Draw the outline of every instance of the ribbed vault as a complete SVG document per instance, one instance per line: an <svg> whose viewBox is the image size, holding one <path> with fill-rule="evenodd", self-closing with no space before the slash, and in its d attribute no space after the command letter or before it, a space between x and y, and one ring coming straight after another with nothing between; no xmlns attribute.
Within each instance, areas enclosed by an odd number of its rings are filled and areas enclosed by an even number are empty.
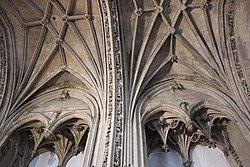
<svg viewBox="0 0 250 167"><path fill-rule="evenodd" d="M240 128L249 143L250 119L249 62L249 40L246 35L248 20L244 13L250 7L250 3L244 0L142 0L2 0L0 4L0 122L0 145L9 141L9 138L19 138L10 135L20 133L33 136L32 156L37 155L43 142L46 132L51 133L63 140L68 140L71 136L67 136L66 132L72 132L74 137L66 151L57 152L61 166L69 156L70 149L77 146L76 152L83 151L85 147L89 149L96 148L93 152L86 155L86 165L103 166L141 166L146 165L146 139L145 126L154 125L166 146L168 134L158 129L155 122L164 119L166 124L174 120L178 120L178 129L181 125L186 131L191 123L204 137L210 141L214 140L212 131L217 121L232 122ZM80 146L82 136L74 135L73 127L80 124L84 124L88 137L84 138L84 148ZM42 138L37 137L36 131L37 125L34 121L38 121L39 126L42 130ZM206 120L204 124L199 123L202 116L213 119ZM59 140L52 144L54 149L61 144ZM189 159L187 150L184 158Z"/></svg>
<svg viewBox="0 0 250 167"><path fill-rule="evenodd" d="M16 72L16 79L14 96L10 112L5 115L4 120L8 115L15 114L15 110L26 100L58 74L67 72L75 76L94 93L100 102L100 97L104 87L104 57L100 55L102 51L102 44L101 23L100 14L98 8L97 2L87 1L83 3L78 1L19 1L2 1L1 8L2 14L6 17L10 23L13 30L13 39L16 50L15 54L16 64L15 68Z"/></svg>

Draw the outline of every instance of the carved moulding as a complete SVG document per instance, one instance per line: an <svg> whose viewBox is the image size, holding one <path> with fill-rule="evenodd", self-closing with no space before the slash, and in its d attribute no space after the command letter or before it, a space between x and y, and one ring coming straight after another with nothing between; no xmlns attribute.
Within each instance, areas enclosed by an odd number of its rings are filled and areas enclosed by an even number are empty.
<svg viewBox="0 0 250 167"><path fill-rule="evenodd" d="M238 36L245 36L245 32L240 32L236 26L240 27L243 25L236 25L239 24L239 20L244 19L240 16L239 11L242 10L239 6L240 2L246 5L244 1L236 0L224 0L220 2L221 6L220 11L220 17L219 17L221 25L221 30L220 28L222 43L222 48L225 55L225 67L228 73L228 81L231 90L234 95L234 99L241 110L238 112L241 117L238 121L244 124L241 128L242 129L244 128L243 134L245 135L247 140L249 141L249 119L250 113L249 115L250 104L249 102L250 96L249 79L247 75L247 68L246 63L242 62L247 58L248 55L243 55L241 51L244 49L244 43L239 40ZM242 46L242 48L239 47Z"/></svg>
<svg viewBox="0 0 250 167"><path fill-rule="evenodd" d="M235 20L236 14L236 7L238 0L226 0L225 11L226 27L225 31L226 31L229 43L228 48L230 52L231 53L229 53L231 57L228 59L232 60L232 65L237 75L244 93L248 100L250 100L250 90L247 79L245 75L244 69L240 60L237 45L235 28L237 27L235 26L236 22Z"/></svg>
<svg viewBox="0 0 250 167"><path fill-rule="evenodd" d="M2 126L8 114L9 108L13 98L12 95L14 90L15 78L17 74L16 75L15 68L15 64L16 62L14 56L15 51L13 42L12 31L11 27L3 14L0 9L0 127Z"/></svg>
<svg viewBox="0 0 250 167"><path fill-rule="evenodd" d="M2 132L0 142L1 147L6 139L16 131L29 131L33 143L32 147L32 151L29 155L33 157L47 150L56 150L56 154L58 155L61 165L65 164L71 156L77 154L85 149L90 150L94 150L94 146L97 140L99 117L99 111L95 99L89 94L87 90L68 88L67 90L61 89L50 90L38 95L31 100L20 109L19 114L10 120L9 126L5 126L1 131ZM70 101L76 99L88 105L89 109L73 111L69 110L59 110L63 103L74 105ZM85 155L85 165L90 167L93 159L94 151L88 151ZM51 109L45 107L51 102L55 102L56 101L61 104L56 106L53 113L51 113ZM61 98L67 91L67 98ZM90 134L88 131L91 129ZM63 148L59 147L63 145Z"/></svg>
<svg viewBox="0 0 250 167"><path fill-rule="evenodd" d="M180 97L187 98L187 94L184 92L190 91L193 95L190 100L194 102L192 105L190 104L189 110L194 110L190 108L198 107L195 110L202 107L209 108L213 108L224 113L226 117L228 117L231 121L235 122L245 136L248 141L250 140L247 136L248 136L249 129L248 124L243 120L246 120L246 116L242 114L242 110L238 104L236 104L234 100L216 85L210 83L206 80L201 79L196 77L178 76L175 80L182 84L185 88L178 94ZM172 82L172 78L167 79L153 85L146 90L141 99L138 103L138 109L143 112L147 111L146 107L148 103L154 99L156 95L162 94L164 92L172 92L170 83ZM178 103L185 109L185 103L181 104L182 100ZM193 92L197 92L199 94L193 94ZM177 91L173 93L178 93Z"/></svg>
<svg viewBox="0 0 250 167"><path fill-rule="evenodd" d="M0 105L1 105L3 98L5 90L7 78L7 61L6 46L6 42L5 38L4 33L1 27L0 28Z"/></svg>
<svg viewBox="0 0 250 167"><path fill-rule="evenodd" d="M101 166L105 167L108 166L122 166L122 156L123 138L124 134L123 129L124 129L123 116L124 115L123 111L124 103L123 99L124 94L123 75L123 69L121 53L121 40L119 26L118 5L116 0L99 0L102 13L104 37L106 45L105 47L107 67L107 86L106 97L107 95L106 119L105 140L103 157Z"/></svg>
<svg viewBox="0 0 250 167"><path fill-rule="evenodd" d="M205 124L202 126L198 125L193 118L194 113L203 109L211 109L207 118L208 121L212 115L214 119L226 118L231 121L236 123L241 128L243 123L236 120L241 120L236 112L237 108L231 100L224 93L224 96L220 90L210 86L205 83L201 83L197 80L187 81L181 78L175 78L175 80L181 83L185 88L185 89L179 92L173 92L171 88L172 84L171 80L166 80L152 86L143 94L141 99L139 100L137 108L133 118L133 125L132 129L134 137L133 142L133 146L135 150L133 155L134 157L133 166L147 166L147 155L145 154L147 151L145 140L146 140L144 136L146 136L144 129L147 122L154 120L159 120L160 116L165 112L172 113L172 119L170 119L168 123L172 125L171 120L175 120L184 127L185 131L190 131L192 126L197 130L196 133L200 134L206 139L210 142L215 142L211 140L214 137L211 132L211 128L203 128L208 126L214 127L212 123ZM157 100L157 97L165 98L159 95L164 93L164 91L166 96L170 96L173 99L172 95L179 93L178 95L184 98L192 98L189 100L185 101L180 101L176 104L168 103L168 97L165 104L163 100ZM191 142L192 141L185 133L181 133L184 134L175 140L188 137ZM188 91L192 91L188 93L191 93L193 97L190 97L184 93ZM174 126L171 125L170 131L175 131ZM216 145L221 146L219 145L225 146L224 141ZM183 150L185 150L187 156L187 148L182 146ZM189 163L188 158L186 158L187 164ZM197 98L195 93L198 90ZM206 116L205 114L203 119L206 120ZM214 99L218 99L215 103ZM210 143L211 147L214 143ZM167 144L163 147L167 148ZM199 100L204 99L204 102ZM211 99L207 102L206 99ZM167 136L164 141L167 141ZM196 134L194 137L198 136ZM220 147L222 150L224 148Z"/></svg>
<svg viewBox="0 0 250 167"><path fill-rule="evenodd" d="M134 128L132 129L139 129L135 131L135 136L145 136L144 127L146 123L156 119L156 124L158 127L161 123L164 127L161 134L162 145L165 150L168 150L168 133L178 146L177 150L182 154L186 166L190 166L189 151L192 146L198 143L204 144L212 147L216 146L225 152L224 150L229 150L227 144L224 140L226 138L221 134L226 131L219 127L226 126L217 120L230 120L234 122L240 127L241 123L237 122L238 118L231 105L227 106L227 100L219 102L207 101L203 101L197 102L198 100L190 99L191 103L188 101L180 101L178 106L174 104L169 104L166 99L166 105L164 102L158 103L152 100L158 95L159 97L159 90L162 94L164 88L167 93L171 92L171 88L170 85L166 86L167 82L165 85L155 86L157 88L150 88L143 98L139 103L142 105L138 107L139 113L135 115ZM235 151L226 154L230 155L227 157L231 162L241 164L238 156L234 156ZM139 154L140 158L134 162L136 165L141 163L145 166L147 164L146 155ZM181 81L185 87L185 90L179 95L185 97L184 92L192 88L193 89L187 81ZM217 99L219 94L214 93L217 91L208 92L212 89L206 89L206 94L211 96ZM144 139L135 141L136 145L140 144L145 146L145 137ZM147 151L142 147L136 148L141 151ZM167 120L161 117L165 112ZM207 123L200 124L198 120L202 120ZM141 158L144 162L139 162ZM204 110L207 112L200 112ZM209 97L205 97L206 100ZM218 129L218 134L217 132L216 128Z"/></svg>
<svg viewBox="0 0 250 167"><path fill-rule="evenodd" d="M230 142L226 126L228 120L222 115L217 112L207 110L207 111L202 110L201 113L197 112L193 118L189 117L182 117L182 115L178 113L169 111L162 111L157 114L158 120L155 116L153 120L152 120L145 125L153 127L153 130L157 131L160 137L162 145L163 151L167 151L171 148L176 150L182 155L183 161L183 165L186 167L190 167L192 163L190 159L190 151L193 146L200 144L210 147L217 147L223 151L227 159L231 162L233 166L236 164L241 167L243 166L238 156Z"/></svg>
<svg viewBox="0 0 250 167"><path fill-rule="evenodd" d="M44 131L39 131L41 135L40 138L35 138L33 139L38 140L42 139L41 143L35 148L34 147L33 154L39 153L40 148L46 148L54 150L54 152L58 155L59 161L59 166L63 166L63 164L66 164L68 160L72 157L85 150L86 145L89 132L88 124L83 120L74 118L76 119L70 119L58 126L51 129L44 128Z"/></svg>
<svg viewBox="0 0 250 167"><path fill-rule="evenodd" d="M86 121L76 118L66 118L69 120L62 122L58 127L57 123L60 121L55 120L54 126L45 126L45 124L37 120L35 120L37 117L34 120L27 123L15 130L15 132L9 137L7 141L15 139L15 143L19 144L12 150L17 153L15 155L11 155L5 154L5 159L9 159L6 156L10 156L13 161L12 166L20 167L27 166L33 158L40 154L48 151L53 152L58 155L59 161L58 166L62 166L66 164L69 159L73 156L83 151L87 145L87 140L89 133L89 126ZM5 149L3 144L0 150ZM31 113L27 115L31 118ZM4 160L0 162L0 164L5 162ZM42 114L38 114L41 116L42 118ZM62 117L67 117L66 115Z"/></svg>

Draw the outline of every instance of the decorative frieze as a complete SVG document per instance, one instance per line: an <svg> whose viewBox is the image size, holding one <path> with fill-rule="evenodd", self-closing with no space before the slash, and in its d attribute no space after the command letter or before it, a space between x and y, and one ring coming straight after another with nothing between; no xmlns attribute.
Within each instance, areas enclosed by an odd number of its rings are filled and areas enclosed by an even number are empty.
<svg viewBox="0 0 250 167"><path fill-rule="evenodd" d="M6 40L3 32L0 26L0 105L1 105L3 98L6 86L7 76L7 64L6 47Z"/></svg>
<svg viewBox="0 0 250 167"><path fill-rule="evenodd" d="M111 9L112 27L113 32L114 50L115 63L116 69L116 74L115 72L116 78L116 112L115 131L115 144L114 157L113 162L114 160L114 166L122 166L121 157L122 146L123 132L123 127L122 129L123 123L123 107L122 109L123 103L123 78L123 74L121 60L121 44L120 39L119 24L117 8L116 0L112 0L110 3Z"/></svg>
<svg viewBox="0 0 250 167"><path fill-rule="evenodd" d="M230 48L232 52L233 60L235 68L236 71L244 92L250 101L250 89L247 83L246 78L244 75L242 65L239 59L238 52L237 44L235 34L235 16L236 4L237 0L229 0L227 3L227 11L226 16L228 32L230 45Z"/></svg>
<svg viewBox="0 0 250 167"><path fill-rule="evenodd" d="M122 146L123 130L122 125L123 127L123 94L124 96L123 89L123 74L121 60L121 45L119 27L118 13L117 8L117 4L116 0L110 0L109 2L102 0L101 3L103 13L104 31L106 43L106 48L107 62L108 66L107 68L108 88L107 95L108 99L107 124L107 129L105 142L104 155L102 166L104 167L108 166L108 160L109 156L113 158L110 162L113 163L113 166L122 166L121 158ZM111 134L114 133L114 143L111 143L110 139L111 139ZM109 154L110 148L114 149L111 152L112 155ZM115 130L112 133L111 133L111 128ZM114 147L111 146L114 145Z"/></svg>
<svg viewBox="0 0 250 167"><path fill-rule="evenodd" d="M101 3L103 15L104 29L105 38L106 42L106 48L107 62L108 68L107 66L107 71L108 83L107 81L108 89L108 100L107 119L107 130L105 140L105 145L102 165L103 167L107 166L108 162L109 151L111 135L112 114L113 110L113 68L113 64L111 54L111 41L110 37L111 35L109 21L107 5L108 5L105 0L102 0Z"/></svg>
<svg viewBox="0 0 250 167"><path fill-rule="evenodd" d="M214 39L214 26L210 26L214 23L214 16L205 11L211 8L210 2L196 5L185 1L177 5L173 3L161 5L156 0L152 10L148 8L149 4L136 1L130 3L125 12L135 12L125 14L125 19L130 18L124 23L124 34L129 36L121 39L119 18L123 18L123 7L119 0L100 0L94 2L88 0L85 14L71 16L70 8L75 9L73 2L68 2L67 13L63 8L58 12L61 16L59 22L63 24L62 36L52 32L57 25L53 19L49 19L52 11L60 9L60 5L50 5L41 11L48 11L42 20L22 24L24 28L40 25L45 33L40 35L38 45L34 46L36 51L34 55L46 57L45 52L40 49L50 44L59 48L58 59L51 61L52 65L44 67L55 74L52 69L53 63L62 60L63 64L62 70L75 75L87 85L82 88L88 89L87 95L69 91L67 87L56 95L57 103L70 103L74 98L86 100L86 105L94 105L85 113L91 125L89 138L87 132L88 126L81 122L72 123L76 116L80 115L82 111L64 111L65 108L49 110L49 114L42 114L41 119L48 117L44 125L32 126L29 133L34 143L34 155L39 153L40 146L53 147L63 159L67 159L69 154L76 155L85 149L84 166L120 167L137 166L144 166L144 159L146 155L144 147L144 131L142 122L155 120L159 115L155 112L163 113L166 107L167 111L155 124L160 135L151 137L152 143L161 144L165 152L172 148L177 148L183 155L184 166L190 167L191 163L189 156L189 148L196 144L203 144L213 148L218 144L212 133L211 127L216 126L213 115L214 111L208 114L205 109L200 111L195 115L192 109L197 109L192 104L197 100L204 100L206 104L211 100L218 103L219 108L224 109L224 100L217 99L217 91L224 99L223 86L218 84L221 89L210 89L209 83L200 87L199 83L206 79L206 66L211 64L204 62L197 68L195 63L189 64L189 60L196 61L197 57L203 58L207 52L213 54L213 44L206 45L209 35ZM19 113L24 113L22 108L29 107L28 113L35 113L34 119L40 118L38 112L33 112L33 108L40 112L40 108L45 103L32 99L40 96L40 92L48 85L46 80L43 85L33 85L31 73L39 63L27 59L30 70L23 69L24 80L18 77L17 82L24 82L21 88L12 91L18 90L17 97L20 101L12 108ZM250 98L250 93L241 63L238 56L235 35L235 0L227 0L226 16L229 33L229 42L236 71L246 95ZM8 63L5 37L0 26L0 105L5 92ZM209 18L204 21L209 24L200 27L195 25L200 23L200 18L195 16L197 13L190 13L193 8L200 8L196 11L203 9ZM225 137L229 152L238 160L230 143L229 138ZM43 42L47 37L47 32L51 32L55 40ZM122 49L126 50L127 61L124 68ZM30 51L30 30L27 34L27 50ZM82 22L73 21L87 19L86 25L91 27L81 27ZM74 89L81 85L78 81L72 82ZM79 47L73 46L78 39L83 46ZM169 17L170 9L173 14L177 11L175 18ZM186 73L182 73L182 67L191 69ZM211 70L219 70L218 66L211 65ZM127 47L121 48L122 39L126 43ZM192 35L184 32L186 28L192 31ZM86 71L81 71L81 64L83 68L86 62ZM133 78L125 86L125 79ZM187 94L184 98L177 96L182 93ZM0 160L6 150L0 151ZM182 21L182 13L188 23ZM14 120L16 114L12 114L10 118ZM48 80L49 85L53 84L53 80ZM59 0L55 0L54 3L61 4ZM41 100L47 95L42 93ZM182 34L184 38L175 38ZM65 166L61 160L59 166ZM134 2L136 10L131 6ZM52 128L53 124L60 128ZM79 53L79 58L73 60ZM179 65L175 67L175 63L182 63ZM70 120L64 122L67 116ZM67 77L59 74L60 78ZM100 8L101 11L92 11ZM168 33L162 38L164 32ZM78 37L71 39L72 35ZM199 87L193 91L194 86ZM97 151L93 150L95 144ZM79 63L75 68L74 63ZM215 41L215 49L218 49ZM52 75L45 78L53 78ZM156 79L160 77L162 82ZM15 127L19 126L11 122ZM122 8L120 12L117 7ZM204 31L206 35L203 40ZM125 110L127 105L129 111ZM53 0L48 0L50 4ZM167 5L169 9L164 9ZM183 32L179 32L180 27ZM22 40L17 40L21 44ZM172 49L168 49L171 44ZM127 87L127 92L123 91ZM32 107L27 106L32 103ZM215 115L224 111L219 111ZM85 143L90 144L85 147ZM51 99L50 104L54 103ZM137 60L138 56L142 58ZM124 117L126 111L126 120ZM19 17L24 20L28 19Z"/></svg>
<svg viewBox="0 0 250 167"><path fill-rule="evenodd" d="M232 155L232 156L239 167L243 167L243 165L237 154L234 149L230 141L230 140L227 128L225 127L224 126L222 133L222 134L224 138L224 143L226 148L225 149L224 154L227 155Z"/></svg>

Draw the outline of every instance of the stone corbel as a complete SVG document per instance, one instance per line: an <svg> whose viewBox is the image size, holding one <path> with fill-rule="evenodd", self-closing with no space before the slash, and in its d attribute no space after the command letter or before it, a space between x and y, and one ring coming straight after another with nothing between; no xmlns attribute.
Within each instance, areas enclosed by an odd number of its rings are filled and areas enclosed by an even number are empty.
<svg viewBox="0 0 250 167"><path fill-rule="evenodd" d="M36 127L35 127L31 129L30 129L34 143L34 146L32 152L31 157L34 157L37 152L37 150L43 139L44 138L45 128L44 126L38 126Z"/></svg>
<svg viewBox="0 0 250 167"><path fill-rule="evenodd" d="M73 127L69 128L70 132L73 134L74 138L74 142L75 146L73 146L77 149L79 149L79 146L81 141L83 137L86 133L88 128L88 125L83 123L78 122L74 124ZM78 152L74 152L77 154L78 154Z"/></svg>
<svg viewBox="0 0 250 167"><path fill-rule="evenodd" d="M182 84L177 82L178 81L174 81L172 87L171 88L173 92L180 91L182 91L184 88Z"/></svg>
<svg viewBox="0 0 250 167"><path fill-rule="evenodd" d="M224 116L218 111L206 109L202 110L199 110L194 113L191 114L191 118L198 128L203 132L205 136L209 138L209 140L212 140L212 128L214 127L223 126L221 125L225 120L225 116ZM220 122L222 123L219 123Z"/></svg>
<svg viewBox="0 0 250 167"><path fill-rule="evenodd" d="M60 96L60 100L65 101L69 99L70 99L70 95L68 90L63 90Z"/></svg>
<svg viewBox="0 0 250 167"><path fill-rule="evenodd" d="M189 107L189 103L185 101L183 101L179 103L180 108L187 113L188 113Z"/></svg>
<svg viewBox="0 0 250 167"><path fill-rule="evenodd" d="M156 124L155 126L163 141L163 145L162 148L163 148L165 152L168 152L169 151L169 147L167 143L169 131L172 129L175 129L179 124L179 120L167 119L163 117L160 117L160 119L157 126Z"/></svg>
<svg viewBox="0 0 250 167"><path fill-rule="evenodd" d="M74 156L75 147L74 149L73 145L74 145L72 141L71 139L70 141L70 139L66 137L61 134L57 134L57 138L59 139L54 142L55 152L58 156L59 159L58 166L63 166L64 162L67 158L66 158L71 152L71 150Z"/></svg>

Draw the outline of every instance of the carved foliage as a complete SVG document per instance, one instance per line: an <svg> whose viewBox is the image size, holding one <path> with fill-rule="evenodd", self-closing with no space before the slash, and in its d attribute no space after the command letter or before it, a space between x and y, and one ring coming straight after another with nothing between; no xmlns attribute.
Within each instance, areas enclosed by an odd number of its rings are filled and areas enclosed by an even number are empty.
<svg viewBox="0 0 250 167"><path fill-rule="evenodd" d="M58 155L59 159L59 165L63 165L67 161L69 156L70 157L76 155L82 151L83 151L85 147L88 134L88 125L81 120L77 120L79 121L73 121L67 122L61 126L59 126L56 130L52 131L49 131L51 130L44 128L46 129L42 132L42 136L40 136L40 140L42 140L42 141L39 145L37 150L39 150L39 148L47 148L51 151L54 151Z"/></svg>
<svg viewBox="0 0 250 167"><path fill-rule="evenodd" d="M5 38L4 33L1 28L0 26L0 106L2 101L6 85L7 77L7 64L6 47L6 42Z"/></svg>
<svg viewBox="0 0 250 167"><path fill-rule="evenodd" d="M236 163L241 167L242 163L239 158L230 142L226 126L227 124L227 119L223 117L218 112L214 111L206 110L202 110L202 112L197 112L193 118L188 118L180 117L180 115L169 112L166 112L157 120L150 122L150 125L154 127L158 132L161 137L162 143L163 143L162 147L164 151L168 151L170 147L171 147L180 152L183 158L183 163L185 167L190 167L192 163L189 156L190 149L193 145L200 144L210 147L214 148L218 146L223 149L225 156L231 155L229 158L233 157Z"/></svg>
<svg viewBox="0 0 250 167"><path fill-rule="evenodd" d="M104 156L102 164L103 167L107 166L108 160L109 151L111 131L111 127L113 108L113 90L114 84L113 77L114 73L112 57L111 46L111 36L108 13L108 9L107 5L108 5L105 0L102 0L101 2L103 14L104 29L106 44L106 49L107 61L107 65L108 73L107 71L108 80L107 85L108 83L108 100L107 119L107 130L106 135L104 152Z"/></svg>
<svg viewBox="0 0 250 167"><path fill-rule="evenodd" d="M123 74L121 60L121 46L118 17L117 4L116 0L111 0L108 4L106 0L102 0L101 2L103 13L104 25L106 45L107 64L108 64L107 70L108 80L107 85L108 83L108 90L107 95L108 99L107 118L107 129L105 143L103 163L102 164L103 167L108 165L109 150L111 145L114 144L114 151L112 151L113 155L113 162L114 166L121 166L121 159L123 131L123 94L124 96L123 89ZM110 143L111 129L113 126L115 135L114 143ZM116 117L112 118L113 114ZM108 12L108 6L109 4L109 11ZM110 12L110 17L108 14ZM114 122L114 124L111 123Z"/></svg>
<svg viewBox="0 0 250 167"><path fill-rule="evenodd" d="M191 122L186 124L183 122L177 117L175 118L171 116L171 117L168 118L163 116L159 119L158 125L155 124L155 125L162 137L163 141L163 146L164 151L168 151L170 146L171 147L175 147L177 144L178 146L179 147L174 149L178 149L181 153L183 157L183 162L184 166L188 167L191 165L191 161L189 155L189 150L192 144L198 142L199 138L200 140L201 133L195 128ZM171 146L168 145L170 144Z"/></svg>
<svg viewBox="0 0 250 167"><path fill-rule="evenodd" d="M51 127L47 127L39 122L32 122L25 125L20 128L17 131L16 135L11 135L15 137L10 137L7 141L5 145L0 149L0 165L5 161L1 161L4 157L6 155L10 157L11 156L5 153L11 152L8 150L14 150L16 155L12 155L14 156L10 158L13 159L13 165L11 166L20 167L27 166L31 159L37 155L46 151L50 151L56 153L59 159L59 166L66 164L70 157L76 155L85 149L86 144L88 136L89 129L87 124L83 120L79 119L73 119L63 123L60 127L59 125L54 131ZM16 146L12 145L16 144ZM54 122L50 123L53 124Z"/></svg>

